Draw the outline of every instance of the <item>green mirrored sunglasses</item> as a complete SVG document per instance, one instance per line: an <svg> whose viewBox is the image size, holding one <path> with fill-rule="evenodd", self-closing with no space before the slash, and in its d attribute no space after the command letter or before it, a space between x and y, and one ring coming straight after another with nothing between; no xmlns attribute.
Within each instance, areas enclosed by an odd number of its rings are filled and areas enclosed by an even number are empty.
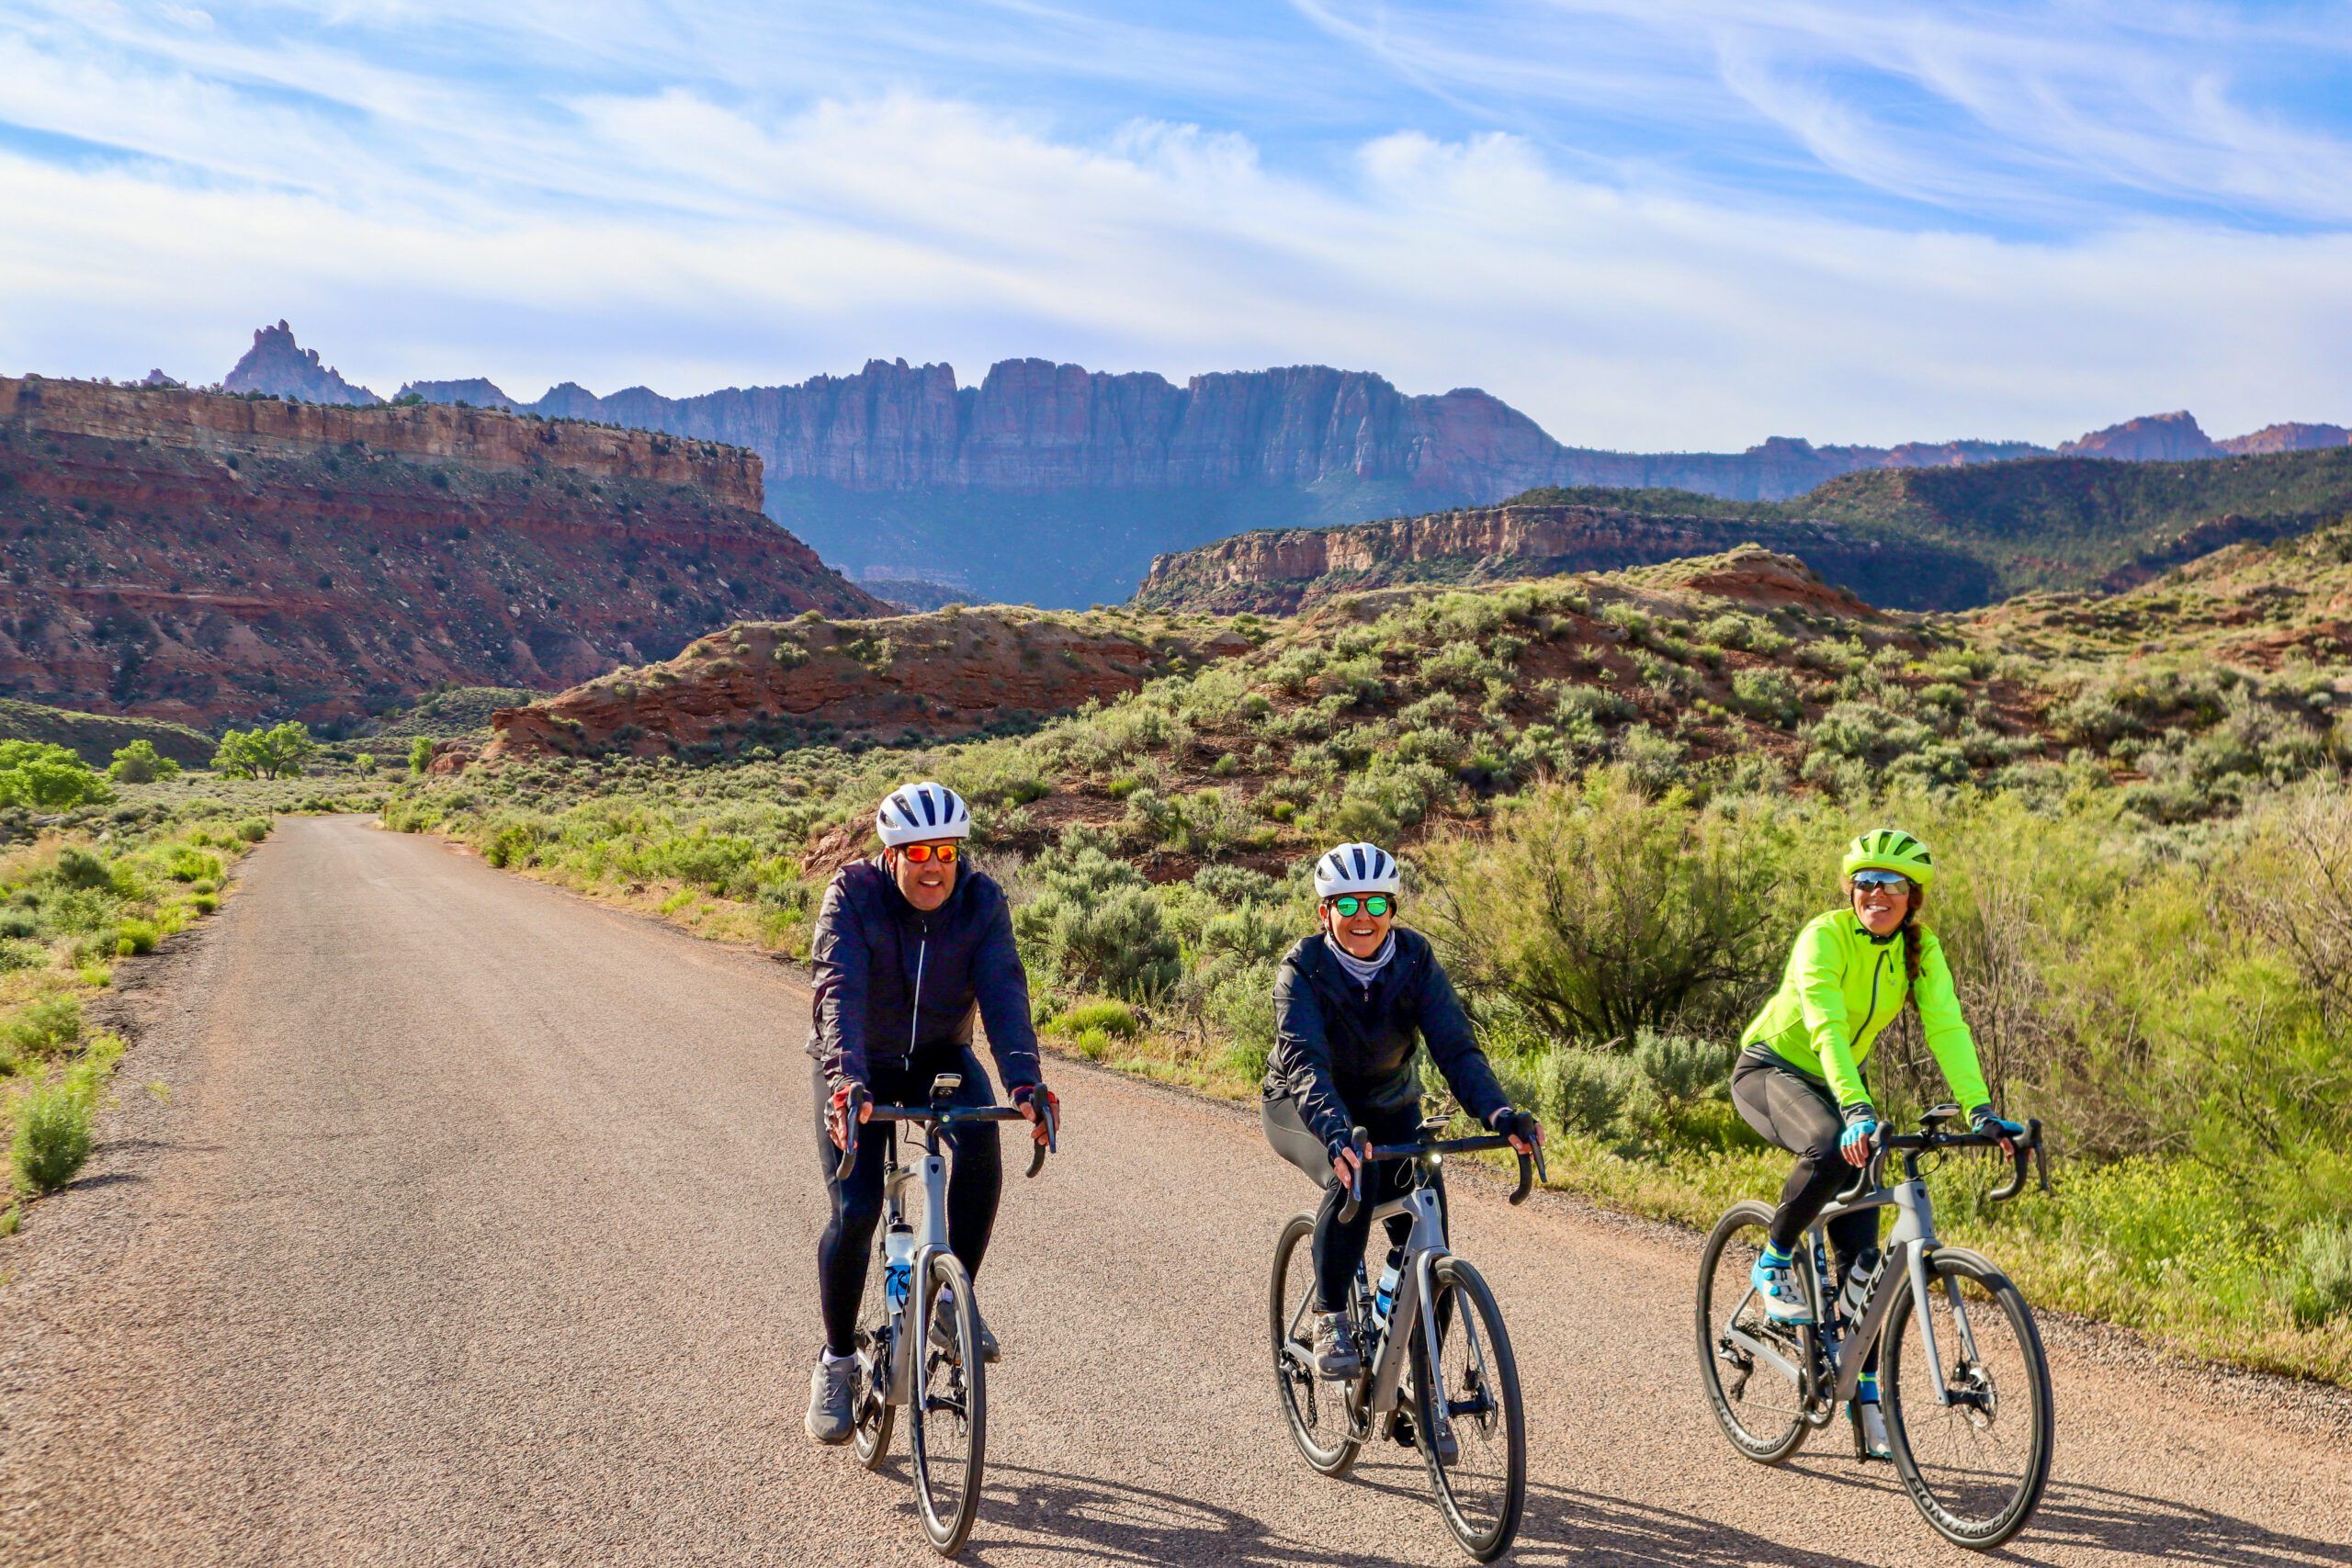
<svg viewBox="0 0 2352 1568"><path fill-rule="evenodd" d="M1389 915L1395 908L1395 901L1386 895L1374 895L1364 897L1351 895L1334 897L1329 905L1343 918L1353 918L1360 910L1375 917Z"/></svg>

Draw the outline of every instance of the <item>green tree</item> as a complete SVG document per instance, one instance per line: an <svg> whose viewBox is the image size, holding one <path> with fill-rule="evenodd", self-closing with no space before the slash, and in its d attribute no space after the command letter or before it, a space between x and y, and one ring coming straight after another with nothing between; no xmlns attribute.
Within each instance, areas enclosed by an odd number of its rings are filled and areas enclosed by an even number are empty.
<svg viewBox="0 0 2352 1568"><path fill-rule="evenodd" d="M48 810L66 809L78 805L107 802L114 797L105 780L65 747L27 740L0 741L0 807L22 807Z"/></svg>
<svg viewBox="0 0 2352 1568"><path fill-rule="evenodd" d="M433 741L428 737L418 736L413 741L410 749L408 761L411 773L423 775L429 764L433 754Z"/></svg>
<svg viewBox="0 0 2352 1568"><path fill-rule="evenodd" d="M304 762L316 750L316 743L300 721L289 720L270 728L246 731L225 730L213 761L213 770L228 776L274 779L300 773Z"/></svg>
<svg viewBox="0 0 2352 1568"><path fill-rule="evenodd" d="M151 739L137 739L115 752L107 770L107 776L119 783L143 784L174 778L182 771L181 763L158 754Z"/></svg>

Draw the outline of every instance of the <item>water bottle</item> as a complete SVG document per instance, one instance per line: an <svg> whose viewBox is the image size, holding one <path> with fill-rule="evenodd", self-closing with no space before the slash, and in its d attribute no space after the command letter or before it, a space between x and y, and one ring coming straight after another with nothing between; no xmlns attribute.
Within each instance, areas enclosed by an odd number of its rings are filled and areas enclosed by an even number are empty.
<svg viewBox="0 0 2352 1568"><path fill-rule="evenodd" d="M912 1229L903 1224L889 1227L886 1236L886 1260L884 1288L889 1310L894 1313L902 1310L909 1296L916 1244Z"/></svg>
<svg viewBox="0 0 2352 1568"><path fill-rule="evenodd" d="M1838 1312L1849 1323L1859 1320L1873 1289L1883 1261L1880 1248L1869 1247L1857 1256L1848 1269L1838 1300Z"/></svg>
<svg viewBox="0 0 2352 1568"><path fill-rule="evenodd" d="M1380 1277L1374 1297L1374 1325L1385 1327L1390 1315L1398 1284L1401 1277L1397 1260L1392 1254Z"/></svg>

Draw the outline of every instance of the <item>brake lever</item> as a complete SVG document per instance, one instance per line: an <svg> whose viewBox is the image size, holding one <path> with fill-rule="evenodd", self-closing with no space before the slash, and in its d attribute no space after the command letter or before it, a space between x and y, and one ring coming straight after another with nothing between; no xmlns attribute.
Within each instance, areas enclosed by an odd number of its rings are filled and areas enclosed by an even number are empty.
<svg viewBox="0 0 2352 1568"><path fill-rule="evenodd" d="M1025 1177L1034 1178L1039 1174L1043 1168L1049 1151L1055 1152L1057 1117L1051 1104L1041 1100L1039 1107L1041 1122L1046 1131L1046 1139L1042 1142L1032 1139L1033 1155Z"/></svg>
<svg viewBox="0 0 2352 1568"><path fill-rule="evenodd" d="M857 1113L865 1098L865 1092L862 1088L854 1086L843 1106L842 1155L836 1164L835 1181L846 1181L855 1165L858 1150L858 1132L860 1124Z"/></svg>
<svg viewBox="0 0 2352 1568"><path fill-rule="evenodd" d="M1354 1170L1348 1183L1349 1195L1339 1215L1340 1224L1351 1223L1359 1211L1363 1193L1363 1178L1365 1156L1370 1146L1369 1134L1366 1129L1359 1126L1351 1130L1349 1145L1358 1156Z"/></svg>

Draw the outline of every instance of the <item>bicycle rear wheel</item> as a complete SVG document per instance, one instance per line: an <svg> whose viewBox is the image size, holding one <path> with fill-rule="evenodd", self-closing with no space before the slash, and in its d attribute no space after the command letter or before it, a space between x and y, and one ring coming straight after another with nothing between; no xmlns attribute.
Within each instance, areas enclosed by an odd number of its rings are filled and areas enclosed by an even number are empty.
<svg viewBox="0 0 2352 1568"><path fill-rule="evenodd" d="M1928 1300L1925 1314L1951 1403L1940 1404L1923 1348L1914 1338L1918 1304L1906 1280L1890 1310L1882 1344L1882 1390L1894 1464L1915 1502L1933 1528L1956 1545L1981 1550L1999 1546L2021 1529L2038 1505L2052 1463L2053 1404L2047 1365L2030 1310L2013 1284L1985 1258L1963 1249L1942 1247L1928 1261Z"/></svg>
<svg viewBox="0 0 2352 1568"><path fill-rule="evenodd" d="M1363 1435L1356 1429L1342 1385L1323 1383L1312 1368L1312 1326L1315 1309L1315 1284L1312 1247L1315 1218L1309 1213L1294 1214L1280 1233L1272 1264L1269 1302L1272 1367L1280 1404L1294 1442L1308 1464L1319 1473L1335 1478L1348 1473L1361 1451Z"/></svg>
<svg viewBox="0 0 2352 1568"><path fill-rule="evenodd" d="M919 1357L908 1414L914 1485L925 1536L943 1556L961 1550L974 1523L980 1496L985 1447L985 1375L976 1301L969 1275L951 1253L933 1254L923 1290L932 1314L943 1314L955 1349L944 1351L928 1334L910 1335L907 1353Z"/></svg>
<svg viewBox="0 0 2352 1568"><path fill-rule="evenodd" d="M1794 1364L1803 1366L1809 1337L1773 1325L1750 1283L1750 1272L1766 1242L1773 1211L1758 1201L1736 1204L1716 1224L1702 1250L1696 1299L1696 1346L1702 1383L1720 1426L1738 1451L1759 1463L1778 1463L1794 1453L1804 1441L1808 1427L1799 1383L1731 1338L1735 1329L1769 1346Z"/></svg>
<svg viewBox="0 0 2352 1568"><path fill-rule="evenodd" d="M885 1297L885 1272L888 1259L884 1232L877 1226L875 1258L870 1262L857 1318L858 1327L855 1352L860 1365L854 1390L855 1422L852 1445L857 1460L869 1470L878 1469L888 1456L896 1411L888 1402L891 1333Z"/></svg>
<svg viewBox="0 0 2352 1568"><path fill-rule="evenodd" d="M1448 1255L1433 1264L1435 1300L1426 1304L1442 1327L1437 1369L1425 1368L1425 1355L1415 1356L1417 1436L1442 1513L1459 1543L1477 1562L1492 1561L1511 1544L1523 1511L1526 1484L1525 1422L1515 1359L1498 1306L1481 1276L1467 1261Z"/></svg>

